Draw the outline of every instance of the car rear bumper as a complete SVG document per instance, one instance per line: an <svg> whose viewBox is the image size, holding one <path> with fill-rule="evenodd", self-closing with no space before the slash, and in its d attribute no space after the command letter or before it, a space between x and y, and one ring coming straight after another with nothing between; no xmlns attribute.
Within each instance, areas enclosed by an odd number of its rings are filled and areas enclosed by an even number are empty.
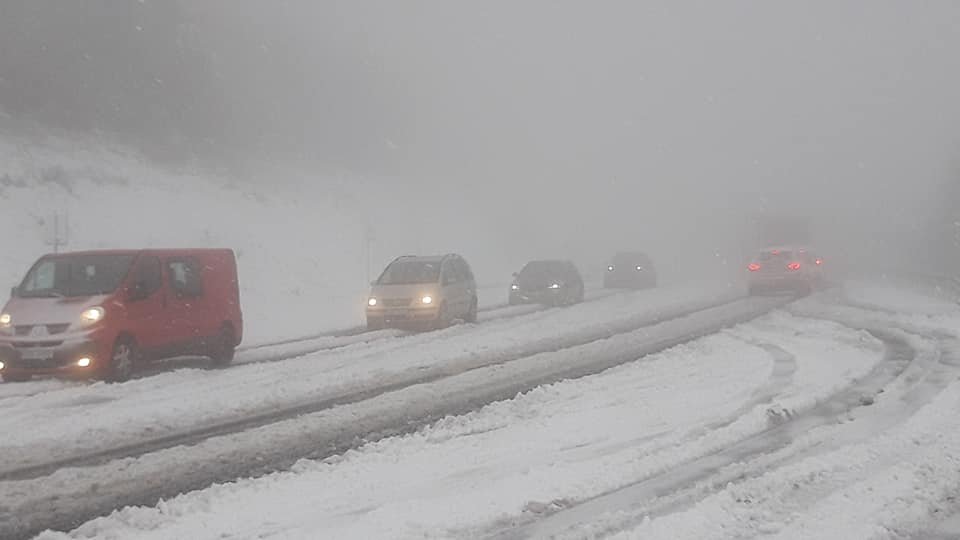
<svg viewBox="0 0 960 540"><path fill-rule="evenodd" d="M751 277L749 281L749 285L751 289L776 290L795 289L809 287L812 283L812 279L806 276L780 275L771 275L769 276L761 276Z"/></svg>

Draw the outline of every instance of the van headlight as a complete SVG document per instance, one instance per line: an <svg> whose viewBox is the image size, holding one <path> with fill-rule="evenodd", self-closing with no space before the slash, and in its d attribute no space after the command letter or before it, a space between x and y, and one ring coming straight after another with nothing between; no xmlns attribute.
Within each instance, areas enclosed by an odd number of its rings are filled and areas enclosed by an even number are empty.
<svg viewBox="0 0 960 540"><path fill-rule="evenodd" d="M0 327L9 327L12 323L12 316L8 313L2 313L0 316Z"/></svg>
<svg viewBox="0 0 960 540"><path fill-rule="evenodd" d="M368 299L368 306L373 307L378 305L378 301L377 298L373 297L372 297Z"/></svg>
<svg viewBox="0 0 960 540"><path fill-rule="evenodd" d="M104 318L105 312L104 308L97 306L99 307L93 307L86 310L81 313L81 320L84 322L89 324L98 322Z"/></svg>
<svg viewBox="0 0 960 540"><path fill-rule="evenodd" d="M562 284L554 282L556 283L552 283L549 287L551 289L560 289Z"/></svg>
<svg viewBox="0 0 960 540"><path fill-rule="evenodd" d="M421 298L421 303L425 305L429 305L433 303L433 299L431 296L427 295Z"/></svg>

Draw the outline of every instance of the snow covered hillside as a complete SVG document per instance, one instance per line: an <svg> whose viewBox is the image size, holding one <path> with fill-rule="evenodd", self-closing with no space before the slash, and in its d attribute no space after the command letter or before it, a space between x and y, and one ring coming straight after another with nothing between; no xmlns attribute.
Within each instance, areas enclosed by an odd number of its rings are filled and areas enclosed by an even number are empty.
<svg viewBox="0 0 960 540"><path fill-rule="evenodd" d="M455 209L430 209L429 218L402 218L418 205L384 189L371 194L361 181L347 184L330 178L288 177L236 179L224 175L169 170L147 161L132 149L91 137L10 135L0 132L0 225L7 233L0 255L0 285L15 285L37 257L52 250L55 218L69 222L69 250L109 248L168 247L232 247L239 257L243 303L248 325L247 344L362 323L362 305L368 290L366 232L373 231L370 272L373 278L392 257L407 252L459 251L471 260L481 285L495 286L487 294L502 294L516 263L501 256L496 239L454 217Z"/></svg>

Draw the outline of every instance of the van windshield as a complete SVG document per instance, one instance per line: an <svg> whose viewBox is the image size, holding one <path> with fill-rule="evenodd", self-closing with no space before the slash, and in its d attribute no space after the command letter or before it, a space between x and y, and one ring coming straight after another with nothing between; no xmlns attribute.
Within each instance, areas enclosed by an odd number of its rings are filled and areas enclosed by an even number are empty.
<svg viewBox="0 0 960 540"><path fill-rule="evenodd" d="M396 261L389 265L377 282L381 285L391 285L435 283L439 280L441 266L440 262L411 260L409 261Z"/></svg>
<svg viewBox="0 0 960 540"><path fill-rule="evenodd" d="M116 290L127 274L135 255L77 255L45 258L40 260L29 272L17 290L17 296L24 298L49 297L80 297L107 294Z"/></svg>

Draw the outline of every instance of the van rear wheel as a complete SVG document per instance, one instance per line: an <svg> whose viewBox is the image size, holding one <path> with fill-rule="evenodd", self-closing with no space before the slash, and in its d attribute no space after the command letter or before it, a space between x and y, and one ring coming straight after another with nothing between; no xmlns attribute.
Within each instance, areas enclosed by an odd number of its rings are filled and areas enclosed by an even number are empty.
<svg viewBox="0 0 960 540"><path fill-rule="evenodd" d="M136 368L138 351L135 343L133 339L128 337L119 337L115 343L111 355L110 362L105 377L108 382L123 382L129 380L133 374Z"/></svg>
<svg viewBox="0 0 960 540"><path fill-rule="evenodd" d="M214 365L220 367L225 366L231 363L235 357L236 345L236 338L231 326L224 326L221 330L216 340L215 350L209 355Z"/></svg>

